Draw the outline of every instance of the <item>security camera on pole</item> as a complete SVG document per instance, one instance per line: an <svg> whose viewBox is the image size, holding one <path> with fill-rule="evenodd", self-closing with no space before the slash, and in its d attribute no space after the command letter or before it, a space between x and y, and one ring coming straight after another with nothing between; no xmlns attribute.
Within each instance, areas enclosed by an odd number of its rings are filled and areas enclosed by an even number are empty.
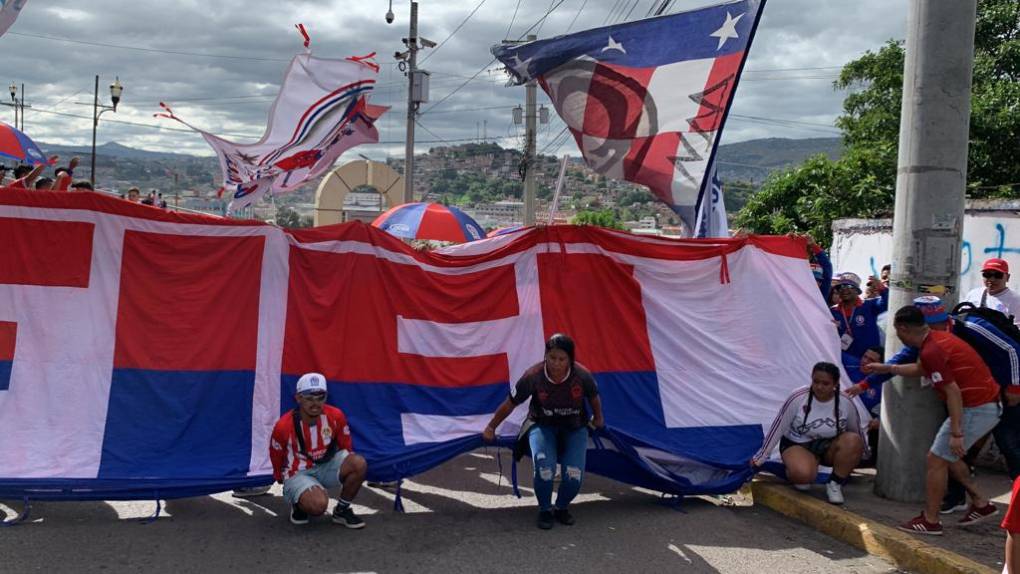
<svg viewBox="0 0 1020 574"><path fill-rule="evenodd" d="M404 203L414 202L413 184L414 166L414 128L419 104L428 102L429 90L429 75L427 71L417 69L417 51L424 48L434 48L437 44L424 38L419 38L417 28L418 2L411 1L409 36L402 40L408 50L395 53L395 58L400 61L398 68L408 76L407 129L406 133L404 178L405 180ZM392 0L386 16L387 23L393 23Z"/></svg>

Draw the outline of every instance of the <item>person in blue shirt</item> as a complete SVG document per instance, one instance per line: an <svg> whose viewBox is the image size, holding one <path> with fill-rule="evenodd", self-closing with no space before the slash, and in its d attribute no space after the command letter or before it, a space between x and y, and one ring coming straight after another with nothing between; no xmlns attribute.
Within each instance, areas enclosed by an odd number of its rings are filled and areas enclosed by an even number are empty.
<svg viewBox="0 0 1020 574"><path fill-rule="evenodd" d="M878 316L887 310L889 291L880 281L873 277L869 278L869 285L879 291L879 297L862 300L860 296L862 292L860 278L854 273L847 272L840 274L834 287L839 297L839 303L831 307L831 312L837 327L844 356L855 359L858 363L868 349L881 345L881 336L877 322Z"/></svg>
<svg viewBox="0 0 1020 574"><path fill-rule="evenodd" d="M832 285L833 267L826 251L819 246L808 236L808 246L811 251L815 261L811 265L812 271L823 298L827 305L829 305Z"/></svg>

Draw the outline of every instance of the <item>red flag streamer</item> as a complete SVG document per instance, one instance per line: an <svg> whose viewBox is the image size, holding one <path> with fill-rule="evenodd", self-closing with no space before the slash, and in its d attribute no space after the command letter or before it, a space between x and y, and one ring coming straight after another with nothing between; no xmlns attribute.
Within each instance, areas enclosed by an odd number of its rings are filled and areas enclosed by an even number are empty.
<svg viewBox="0 0 1020 574"><path fill-rule="evenodd" d="M363 56L356 56L348 57L347 60L353 61L368 66L376 72L380 72L380 67L377 63L373 61L376 55L376 51L371 53Z"/></svg>
<svg viewBox="0 0 1020 574"><path fill-rule="evenodd" d="M306 49L310 47L310 37L302 23L295 26L299 31L304 39L304 46Z"/></svg>

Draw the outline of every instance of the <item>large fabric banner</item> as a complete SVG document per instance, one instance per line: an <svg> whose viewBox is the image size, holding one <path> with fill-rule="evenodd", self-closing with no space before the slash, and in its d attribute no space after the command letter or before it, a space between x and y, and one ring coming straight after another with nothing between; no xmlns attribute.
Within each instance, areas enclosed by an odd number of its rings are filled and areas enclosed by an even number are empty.
<svg viewBox="0 0 1020 574"><path fill-rule="evenodd" d="M539 227L424 254L361 222L292 232L257 222L170 213L96 194L0 190L0 412L0 497L71 498L174 498L269 482L268 442L273 423L290 407L296 378L307 371L322 371L329 381L329 401L347 412L356 449L368 458L371 479L388 480L414 475L481 445L481 430L523 370L542 360L544 339L559 331L577 340L577 358L597 377L608 429L592 437L588 470L669 493L730 492L750 476L748 461L761 444L764 431L791 390L808 383L812 364L823 359L839 364L840 345L806 262L804 242L784 237L684 240L653 239L594 227ZM522 407L498 431L502 445L511 443L526 409Z"/></svg>

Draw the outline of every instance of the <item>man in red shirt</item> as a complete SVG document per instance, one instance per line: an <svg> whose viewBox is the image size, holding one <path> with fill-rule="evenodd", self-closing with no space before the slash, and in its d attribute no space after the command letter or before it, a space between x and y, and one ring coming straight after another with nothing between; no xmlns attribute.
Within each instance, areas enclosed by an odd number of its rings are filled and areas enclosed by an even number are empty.
<svg viewBox="0 0 1020 574"><path fill-rule="evenodd" d="M926 506L920 515L897 527L902 530L922 534L941 535L943 531L939 516L939 510L946 488L949 473L964 486L971 498L970 508L958 523L963 526L979 523L997 514L999 509L980 493L970 476L968 465L961 460L968 448L996 426L1000 417L999 388L986 364L971 346L951 333L930 329L921 310L912 304L897 310L894 319L896 334L905 345L920 349L917 363L894 365L873 365L869 371L908 377L925 377L923 384L930 384L946 404L949 415L940 428L927 455Z"/></svg>
<svg viewBox="0 0 1020 574"><path fill-rule="evenodd" d="M295 524L307 524L310 516L320 516L326 512L329 500L328 488L343 486L332 515L333 522L354 529L364 528L364 521L354 514L351 503L359 491L367 472L367 463L363 457L354 453L350 431L345 415L340 409L326 404L327 386L324 375L317 373L307 373L297 381L295 399L298 406L281 417L274 427L270 443L270 455L276 481L283 483L284 496L292 505L290 521Z"/></svg>

